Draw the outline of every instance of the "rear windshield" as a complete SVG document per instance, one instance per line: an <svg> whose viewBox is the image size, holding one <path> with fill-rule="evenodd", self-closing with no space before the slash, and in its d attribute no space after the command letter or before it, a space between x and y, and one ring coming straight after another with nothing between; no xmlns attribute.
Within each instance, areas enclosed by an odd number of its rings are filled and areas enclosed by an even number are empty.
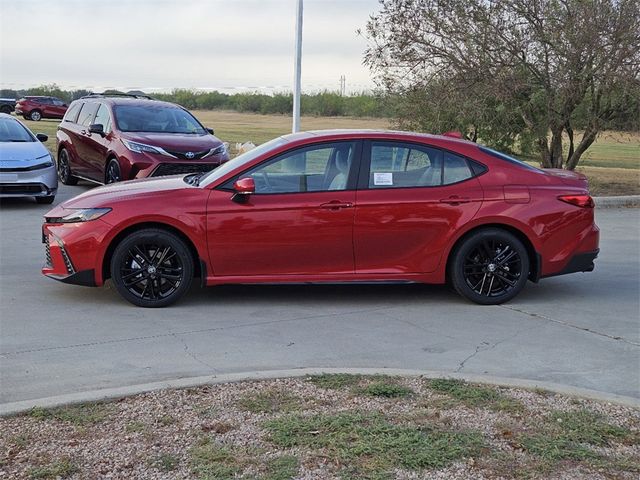
<svg viewBox="0 0 640 480"><path fill-rule="evenodd" d="M119 105L114 108L115 119L118 129L124 132L172 133L181 134L197 134L201 135L207 133L200 123L188 112L178 107L159 105Z"/></svg>
<svg viewBox="0 0 640 480"><path fill-rule="evenodd" d="M516 158L510 156L501 152L496 151L485 146L479 146L480 150L485 153L492 156L508 162L522 167L533 171L540 172L540 169L528 164L525 162Z"/></svg>
<svg viewBox="0 0 640 480"><path fill-rule="evenodd" d="M19 122L13 119L0 118L0 142L34 142L38 140Z"/></svg>

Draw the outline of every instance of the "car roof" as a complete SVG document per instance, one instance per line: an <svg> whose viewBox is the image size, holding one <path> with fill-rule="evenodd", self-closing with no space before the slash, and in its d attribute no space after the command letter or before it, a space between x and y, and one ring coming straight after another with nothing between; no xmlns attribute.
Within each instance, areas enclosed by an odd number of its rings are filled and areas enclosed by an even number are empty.
<svg viewBox="0 0 640 480"><path fill-rule="evenodd" d="M86 102L99 102L115 106L120 105L163 106L168 106L182 108L184 108L174 103L157 100L154 99L119 96L104 96L97 95L93 96L86 96L74 101L75 102L79 101Z"/></svg>
<svg viewBox="0 0 640 480"><path fill-rule="evenodd" d="M295 142L304 140L341 139L362 139L362 138L406 141L419 140L444 142L469 146L478 144L471 141L446 135L441 135L413 132L379 129L329 129L327 130L315 130L284 135L283 138L289 142Z"/></svg>

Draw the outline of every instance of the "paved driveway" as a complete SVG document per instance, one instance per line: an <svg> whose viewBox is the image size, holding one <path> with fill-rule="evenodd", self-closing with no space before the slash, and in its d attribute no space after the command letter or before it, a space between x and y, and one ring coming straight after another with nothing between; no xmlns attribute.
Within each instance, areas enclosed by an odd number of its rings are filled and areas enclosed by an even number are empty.
<svg viewBox="0 0 640 480"><path fill-rule="evenodd" d="M481 307L467 303L443 286L242 286L195 289L179 304L169 309L140 309L123 302L112 287L97 289L60 284L39 274L44 252L40 240L41 215L49 208L22 199L0 202L0 405L24 400L187 377L307 367L330 368L403 368L543 381L640 398L640 289L640 209L599 210L596 218L602 230L601 253L595 272L548 279L537 285L530 284L516 300L504 306ZM62 187L59 202L89 187Z"/></svg>

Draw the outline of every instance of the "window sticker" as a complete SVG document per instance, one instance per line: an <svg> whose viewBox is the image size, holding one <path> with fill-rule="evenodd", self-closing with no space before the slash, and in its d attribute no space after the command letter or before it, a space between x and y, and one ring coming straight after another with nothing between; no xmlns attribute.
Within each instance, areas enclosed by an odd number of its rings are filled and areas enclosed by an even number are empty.
<svg viewBox="0 0 640 480"><path fill-rule="evenodd" d="M374 185L379 186L387 186L385 185L392 186L393 184L393 173L389 172L374 172Z"/></svg>

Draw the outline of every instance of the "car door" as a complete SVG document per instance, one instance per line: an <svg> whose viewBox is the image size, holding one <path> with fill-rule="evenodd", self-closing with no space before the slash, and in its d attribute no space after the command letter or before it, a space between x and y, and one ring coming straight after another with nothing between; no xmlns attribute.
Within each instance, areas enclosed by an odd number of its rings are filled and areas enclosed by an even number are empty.
<svg viewBox="0 0 640 480"><path fill-rule="evenodd" d="M215 276L274 276L301 275L354 274L353 245L352 241L356 180L360 154L360 142L355 141L318 144L293 150L267 160L236 177L211 193L207 209L207 242ZM253 177L257 190L244 202L233 202L233 184L236 179Z"/></svg>
<svg viewBox="0 0 640 480"><path fill-rule="evenodd" d="M50 114L51 118L59 118L59 119L63 118L67 108L67 104L61 100L56 98L52 98L52 104L50 107Z"/></svg>
<svg viewBox="0 0 640 480"><path fill-rule="evenodd" d="M72 171L76 174L86 178L102 182L104 178L98 178L97 174L92 167L91 161L95 147L95 143L89 131L89 125L93 123L99 104L94 102L85 102L82 107L78 116L77 124L74 127L74 140L73 140L76 157L72 166Z"/></svg>
<svg viewBox="0 0 640 480"><path fill-rule="evenodd" d="M362 168L358 184L354 225L354 242L356 274L392 274L425 273L435 271L441 259L442 252L453 234L460 226L474 217L483 200L483 193L480 183L475 177L483 168L478 165L472 165L468 159L447 151L421 144L405 142L371 141L365 143Z"/></svg>
<svg viewBox="0 0 640 480"><path fill-rule="evenodd" d="M103 104L99 104L95 117L91 121L92 124L99 124L103 126L104 135L89 132L87 125L85 132L86 138L85 142L87 147L85 151L86 161L90 177L101 181L105 181L105 171L107 155L112 138L111 129L111 120L108 108Z"/></svg>

